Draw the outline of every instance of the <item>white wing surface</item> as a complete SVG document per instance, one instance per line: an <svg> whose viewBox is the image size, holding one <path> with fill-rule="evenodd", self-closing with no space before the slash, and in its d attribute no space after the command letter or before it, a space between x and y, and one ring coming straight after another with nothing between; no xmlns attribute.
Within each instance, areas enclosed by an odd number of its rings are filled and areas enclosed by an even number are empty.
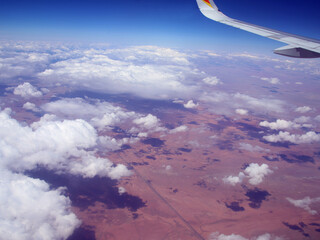
<svg viewBox="0 0 320 240"><path fill-rule="evenodd" d="M215 21L238 28L258 35L289 44L285 46L274 50L274 53L286 56L300 58L315 58L320 57L320 41L299 36L287 33L262 27L248 23L243 22L229 17L225 15L220 11L212 0L196 0L200 10L206 17Z"/></svg>

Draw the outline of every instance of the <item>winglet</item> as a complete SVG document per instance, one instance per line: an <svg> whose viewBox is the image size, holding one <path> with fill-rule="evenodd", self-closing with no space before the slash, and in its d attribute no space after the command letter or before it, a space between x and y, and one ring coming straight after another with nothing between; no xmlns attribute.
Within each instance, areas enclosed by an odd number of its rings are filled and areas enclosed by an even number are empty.
<svg viewBox="0 0 320 240"><path fill-rule="evenodd" d="M283 56L299 58L316 58L320 57L320 53L319 53L312 51L299 47L288 45L281 47L274 50L273 52L276 54L283 55Z"/></svg>
<svg viewBox="0 0 320 240"><path fill-rule="evenodd" d="M218 10L217 6L215 4L212 0L201 0L204 2L210 7L216 9L214 10Z"/></svg>
<svg viewBox="0 0 320 240"><path fill-rule="evenodd" d="M215 3L211 0L196 0L199 8L203 15L204 15L210 19L220 22L225 20L230 19L226 16L221 12L219 10Z"/></svg>

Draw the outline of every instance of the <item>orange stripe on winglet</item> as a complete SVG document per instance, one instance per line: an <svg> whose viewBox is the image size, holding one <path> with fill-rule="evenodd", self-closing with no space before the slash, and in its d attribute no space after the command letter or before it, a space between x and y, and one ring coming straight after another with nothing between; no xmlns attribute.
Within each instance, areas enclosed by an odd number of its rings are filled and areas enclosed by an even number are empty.
<svg viewBox="0 0 320 240"><path fill-rule="evenodd" d="M212 7L211 2L210 4L209 0L203 0L208 6Z"/></svg>

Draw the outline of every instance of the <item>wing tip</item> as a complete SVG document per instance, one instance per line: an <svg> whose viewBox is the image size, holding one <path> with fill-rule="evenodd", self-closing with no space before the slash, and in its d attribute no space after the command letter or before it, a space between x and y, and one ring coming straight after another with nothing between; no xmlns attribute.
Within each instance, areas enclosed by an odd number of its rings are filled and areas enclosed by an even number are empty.
<svg viewBox="0 0 320 240"><path fill-rule="evenodd" d="M320 57L320 53L312 51L309 50L304 48L294 46L286 45L288 46L281 47L277 49L276 48L273 52L276 54L288 57L299 58L318 58Z"/></svg>

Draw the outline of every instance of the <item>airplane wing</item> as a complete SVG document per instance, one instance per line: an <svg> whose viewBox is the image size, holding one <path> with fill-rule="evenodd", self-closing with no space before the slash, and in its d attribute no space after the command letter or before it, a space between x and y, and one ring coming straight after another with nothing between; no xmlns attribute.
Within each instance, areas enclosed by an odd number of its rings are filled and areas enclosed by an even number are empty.
<svg viewBox="0 0 320 240"><path fill-rule="evenodd" d="M301 58L315 58L320 57L320 40L311 39L283 32L262 27L248 23L243 22L229 17L225 15L220 11L212 0L196 0L200 10L206 17L215 21L238 28L258 35L289 44L285 46L274 50L274 53L281 55L292 57Z"/></svg>

